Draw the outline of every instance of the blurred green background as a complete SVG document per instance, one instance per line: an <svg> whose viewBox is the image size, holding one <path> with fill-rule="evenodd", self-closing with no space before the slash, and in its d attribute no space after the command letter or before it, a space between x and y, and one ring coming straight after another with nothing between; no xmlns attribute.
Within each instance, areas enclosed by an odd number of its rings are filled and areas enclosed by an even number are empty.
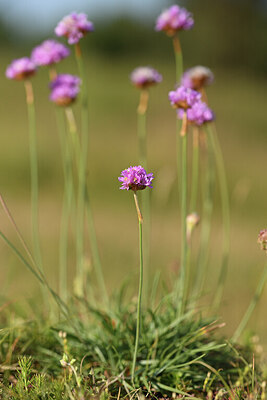
<svg viewBox="0 0 267 400"><path fill-rule="evenodd" d="M169 104L167 95L175 83L175 69L171 40L163 34L154 31L154 19L169 2L164 2L151 12L151 18L146 19L122 15L97 20L95 33L87 36L81 43L85 55L90 101L90 133L89 182L100 250L109 291L119 287L127 277L137 281L138 267L138 245L136 217L132 196L128 193L120 191L117 179L122 169L138 164L136 128L136 110L139 92L130 85L129 74L138 65L152 65L163 75L164 80L159 86L151 89L148 117L148 143L149 171L154 171L155 179L152 194L152 229L151 274L160 269L168 284L176 270L180 252L178 194L176 188L175 115ZM222 318L226 323L225 332L232 333L237 326L254 292L266 259L257 244L257 236L260 230L267 227L266 206L267 188L265 174L267 162L266 156L267 140L266 98L267 40L267 13L264 1L190 0L182 3L194 14L195 28L180 35L186 68L199 64L210 67L215 75L215 83L208 91L210 103L216 114L216 123L224 155L230 192L231 212L231 250L228 276L221 309ZM37 34L27 35L12 32L6 20L0 27L1 60L0 71L0 128L0 174L1 192L27 242L30 243L30 193L27 118L23 84L5 79L5 67L15 58L30 54L31 49L47 37L54 37L51 30L46 36ZM47 70L41 68L33 80L36 102L40 183L40 227L46 272L52 285L57 288L58 276L58 247L63 181L59 140L55 122L54 107L49 101ZM36 296L39 290L38 284L13 255L4 243L0 242L1 262L1 297L18 300ZM209 276L206 283L207 301L217 282L221 252L222 228L219 197L216 192ZM250 323L250 329L258 332L262 343L267 346L267 324L265 307L267 293L266 289ZM15 235L2 210L0 210L1 228L13 242L18 243ZM57 67L60 72L77 73L73 50L72 56ZM75 268L70 267L76 255L71 249L69 280L71 286ZM73 108L79 120L79 103ZM89 8L85 10L91 18Z"/></svg>

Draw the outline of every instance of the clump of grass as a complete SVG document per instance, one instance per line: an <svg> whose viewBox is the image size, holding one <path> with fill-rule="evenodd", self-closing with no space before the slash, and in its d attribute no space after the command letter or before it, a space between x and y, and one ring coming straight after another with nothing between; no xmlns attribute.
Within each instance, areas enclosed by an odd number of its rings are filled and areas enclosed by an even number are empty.
<svg viewBox="0 0 267 400"><path fill-rule="evenodd" d="M166 296L159 306L154 310L150 309L143 311L141 320L142 332L139 341L139 348L134 378L134 387L131 380L131 370L134 348L136 319L134 311L136 304L116 301L111 311L101 311L92 307L85 301L77 303L72 309L72 318L53 325L35 318L31 321L21 323L17 322L12 328L3 328L0 333L0 355L2 362L2 383L7 393L12 390L18 397L24 390L26 398L30 391L34 399L39 390L47 389L46 382L50 379L51 394L59 390L75 392L74 398L85 391L87 396L95 394L102 395L107 392L109 396L130 396L142 393L149 397L157 397L163 394L181 396L181 398L204 398L211 392L223 392L225 397L238 399L237 393L247 390L252 391L259 391L260 373L254 366L251 354L248 350L235 347L221 338L218 332L223 325L210 318L205 318L199 313L188 311L181 317L176 317L176 309L172 303L170 297ZM77 317L82 309L84 316ZM21 353L30 358L20 358ZM36 382L40 383L38 390Z"/></svg>

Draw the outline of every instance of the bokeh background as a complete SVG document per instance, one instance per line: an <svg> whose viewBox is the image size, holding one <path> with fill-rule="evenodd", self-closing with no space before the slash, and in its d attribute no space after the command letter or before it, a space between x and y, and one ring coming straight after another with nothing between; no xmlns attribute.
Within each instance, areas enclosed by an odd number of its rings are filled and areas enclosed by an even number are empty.
<svg viewBox="0 0 267 400"><path fill-rule="evenodd" d="M175 68L171 41L163 34L154 31L155 19L164 8L173 3L166 0L127 1L123 0L99 0L91 3L84 0L45 1L31 0L0 0L0 38L1 52L0 75L0 179L1 191L26 240L30 244L30 192L27 118L23 84L5 79L5 67L15 58L30 54L32 48L46 38L54 38L53 30L59 20L71 11L86 12L95 25L95 33L89 35L81 42L85 56L90 99L90 157L88 166L90 186L96 226L105 275L110 291L118 288L124 279L137 280L138 254L136 217L131 195L119 190L118 176L121 170L138 163L136 128L136 110L139 92L130 85L129 74L138 65L151 65L160 71L164 78L162 84L152 89L148 115L148 145L149 168L156 176L153 190L151 275L160 269L168 285L175 270L179 257L179 211L177 207L175 137L175 116L166 96L175 84ZM215 75L215 83L208 91L210 103L216 114L217 127L226 165L231 205L231 251L228 275L221 310L222 319L226 322L225 333L232 333L237 326L254 292L266 259L257 244L258 231L267 227L266 199L267 195L266 173L267 125L267 2L258 0L189 0L178 2L194 13L195 28L180 35L186 68L199 64L210 67ZM63 184L59 140L57 132L53 105L49 103L48 76L46 69L40 69L33 81L36 101L40 182L40 226L46 272L52 285L56 288L58 283L58 242ZM2 302L9 298L18 303L38 295L38 284L13 255L4 243L0 243L1 264L0 277ZM220 263L222 229L219 196L216 192L209 276L206 283L206 299L216 286ZM250 329L258 333L261 341L267 349L266 289L250 323ZM17 239L2 210L0 210L1 229L17 244ZM60 72L78 73L73 55L58 66ZM70 254L70 286L75 272L71 262L75 258L73 249ZM79 106L75 105L75 114L79 117Z"/></svg>

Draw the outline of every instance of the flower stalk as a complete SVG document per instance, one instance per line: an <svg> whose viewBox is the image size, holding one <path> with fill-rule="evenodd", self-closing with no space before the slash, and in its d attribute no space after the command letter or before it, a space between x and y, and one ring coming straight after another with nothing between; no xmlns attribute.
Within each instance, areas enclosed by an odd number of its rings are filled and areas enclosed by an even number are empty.
<svg viewBox="0 0 267 400"><path fill-rule="evenodd" d="M191 212L192 212L196 211L198 194L198 186L199 172L198 174L199 168L199 130L197 126L193 126L193 142L192 163L192 170L191 191L190 208Z"/></svg>
<svg viewBox="0 0 267 400"><path fill-rule="evenodd" d="M261 277L254 295L242 319L232 338L232 340L235 344L239 338L246 327L255 308L257 304L258 303L264 288L265 284L267 280L267 263L266 263Z"/></svg>
<svg viewBox="0 0 267 400"><path fill-rule="evenodd" d="M68 267L68 246L69 230L71 214L73 202L73 194L74 190L73 186L72 167L72 158L71 144L68 136L65 131L65 125L64 116L61 110L56 110L56 114L59 134L61 143L63 167L64 179L64 189L62 210L61 221L60 236L59 253L59 292L62 299L66 302L68 293L67 287Z"/></svg>
<svg viewBox="0 0 267 400"><path fill-rule="evenodd" d="M185 286L187 278L187 273L186 269L187 265L187 256L188 248L186 223L187 213L187 136L186 132L187 126L187 114L188 113L184 112L181 131L180 133L182 144L182 151L181 174L181 247L180 270L181 270L180 275L179 295L178 312L180 317L184 311L185 303L185 293L186 295Z"/></svg>
<svg viewBox="0 0 267 400"><path fill-rule="evenodd" d="M143 218L140 209L137 196L136 191L134 191L134 199L138 217L139 225L139 260L140 264L139 279L139 288L138 295L137 312L136 329L135 344L134 353L132 365L132 372L131 374L133 387L134 385L134 381L136 364L139 342L140 335L141 329L141 306L142 300L143 278L143 249L142 230Z"/></svg>
<svg viewBox="0 0 267 400"><path fill-rule="evenodd" d="M175 58L176 70L176 82L179 83L181 79L183 72L183 58L181 46L178 34L175 34L173 38L173 45Z"/></svg>
<svg viewBox="0 0 267 400"><path fill-rule="evenodd" d="M31 216L32 224L32 236L34 251L34 256L38 264L43 272L43 267L41 251L39 229L39 221L38 198L38 167L37 144L36 126L35 115L34 98L32 84L27 78L24 82L26 95L26 100L28 112L29 128L30 161L31 183L31 204L32 218Z"/></svg>
<svg viewBox="0 0 267 400"><path fill-rule="evenodd" d="M215 296L213 303L213 307L216 311L220 305L227 274L228 263L230 247L230 210L228 188L226 175L223 157L220 145L214 124L207 124L207 134L214 154L217 170L219 181L220 193L222 209L223 236L222 253L222 261L219 276L217 288Z"/></svg>

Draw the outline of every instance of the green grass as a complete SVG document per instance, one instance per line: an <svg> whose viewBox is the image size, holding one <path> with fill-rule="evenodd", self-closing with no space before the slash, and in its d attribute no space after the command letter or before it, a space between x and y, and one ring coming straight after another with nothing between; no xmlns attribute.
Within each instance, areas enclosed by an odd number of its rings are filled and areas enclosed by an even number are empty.
<svg viewBox="0 0 267 400"><path fill-rule="evenodd" d="M71 308L70 318L51 325L47 319L35 314L29 319L8 318L8 327L0 331L1 384L3 399L54 399L67 398L71 392L74 399L89 399L93 395L111 398L128 398L142 393L150 398L157 398L165 394L169 396L173 393L182 398L195 398L204 399L210 393L223 393L225 399L246 399L249 393L254 395L253 399L261 399L263 377L256 360L256 367L252 365L252 350L233 346L221 337L221 324L209 318L203 318L200 312L187 311L181 318L175 317L176 309L171 297L167 295L152 309L147 309L142 318L142 330L136 367L135 384L136 389L132 387L130 371L134 349L135 325L135 304L124 300L122 291L112 302L112 311L105 312L92 307L85 301L75 301Z"/></svg>

